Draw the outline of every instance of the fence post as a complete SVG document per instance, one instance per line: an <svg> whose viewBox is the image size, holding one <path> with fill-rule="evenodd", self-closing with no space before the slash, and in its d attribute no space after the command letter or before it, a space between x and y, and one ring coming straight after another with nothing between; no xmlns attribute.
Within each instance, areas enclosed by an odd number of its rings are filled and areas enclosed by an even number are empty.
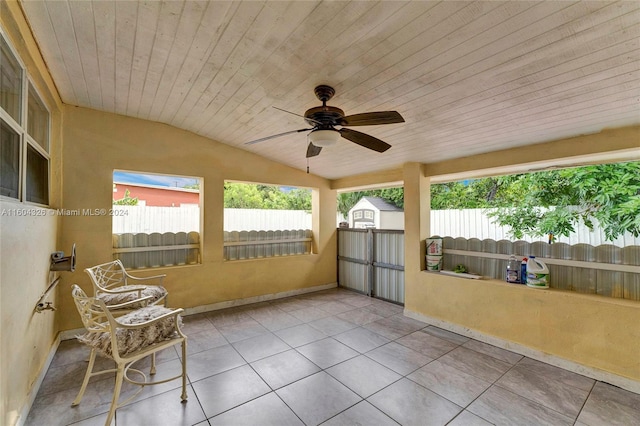
<svg viewBox="0 0 640 426"><path fill-rule="evenodd" d="M367 276L368 280L367 287L367 295L373 297L374 293L374 240L373 229L369 228L367 231L367 269L368 271Z"/></svg>

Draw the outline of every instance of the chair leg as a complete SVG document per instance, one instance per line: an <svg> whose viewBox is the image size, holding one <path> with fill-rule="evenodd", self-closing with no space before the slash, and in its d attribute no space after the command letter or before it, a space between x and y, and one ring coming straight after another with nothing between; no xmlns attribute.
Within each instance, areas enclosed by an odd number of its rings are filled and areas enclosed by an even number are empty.
<svg viewBox="0 0 640 426"><path fill-rule="evenodd" d="M155 375L156 373L156 354L155 352L151 354L151 362L150 375Z"/></svg>
<svg viewBox="0 0 640 426"><path fill-rule="evenodd" d="M114 415L118 405L118 402L122 385L124 376L124 365L119 363L117 370L116 380L115 385L112 402L107 419L105 423L105 426L111 425Z"/></svg>
<svg viewBox="0 0 640 426"><path fill-rule="evenodd" d="M182 343L182 390L181 401L186 403L187 399L186 385L187 369L187 351L186 353L187 346L187 342L186 337Z"/></svg>
<svg viewBox="0 0 640 426"><path fill-rule="evenodd" d="M92 374L96 356L96 349L91 349L89 360L87 368L83 382L79 393L71 405L76 407L80 402L83 397L85 391Z"/></svg>

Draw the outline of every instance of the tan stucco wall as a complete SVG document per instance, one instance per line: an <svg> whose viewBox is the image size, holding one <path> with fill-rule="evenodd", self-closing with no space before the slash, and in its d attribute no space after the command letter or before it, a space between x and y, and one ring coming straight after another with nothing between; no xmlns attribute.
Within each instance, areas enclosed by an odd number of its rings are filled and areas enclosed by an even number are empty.
<svg viewBox="0 0 640 426"><path fill-rule="evenodd" d="M168 276L165 281L171 306L187 308L328 284L336 282L336 258L335 227L336 191L329 189L329 181L260 157L166 125L77 107L65 107L63 198L65 209L108 209L112 201L112 176L114 169L199 177L203 178L203 245L201 265L159 269ZM223 180L234 180L314 188L314 237L317 254L234 262L223 262ZM63 316L60 325L61 331L81 327L67 287L75 281L88 291L92 290L83 268L112 260L111 216L66 216L62 222L62 239L66 246L76 242L78 253L78 271L65 278L61 305ZM155 269L141 274L156 274L159 270Z"/></svg>
<svg viewBox="0 0 640 426"><path fill-rule="evenodd" d="M480 281L444 276L428 272L419 272L407 287L406 310L441 320L490 336L496 337L589 367L633 380L640 381L640 314L640 303L594 295L586 295L557 290L543 290L511 285L494 280Z"/></svg>
<svg viewBox="0 0 640 426"><path fill-rule="evenodd" d="M57 242L59 219L49 211L29 204L4 199L0 204L0 266L0 425L14 425L26 412L30 399L37 390L37 382L56 343L58 311L41 313L34 313L35 306L53 278L49 273L49 257L51 252L58 250L70 251L70 247L60 247ZM30 80L51 112L50 167L50 205L59 207L61 188L61 132L62 120L60 99L16 1L1 1L0 6L0 26L27 69ZM57 294L55 290L47 300L57 305ZM19 217L16 212L25 212Z"/></svg>
<svg viewBox="0 0 640 426"><path fill-rule="evenodd" d="M504 284L498 281L476 281L424 272L424 239L429 236L429 184L432 174L453 171L453 166L447 169L442 164L422 165L412 163L404 165L405 211L405 305L406 311L454 325L457 329L517 343L538 353L546 354L636 382L640 382L640 309L640 302L618 300L595 295L584 295L556 290L541 290ZM544 150L534 150L541 153L539 160L551 159L571 161L596 150L605 158L633 159L640 155L639 126L588 136L544 144ZM465 160L468 170L458 163L456 172L473 174L473 168L480 170L486 167L511 167L520 164L525 155L531 152L531 147L493 153L490 165L487 158Z"/></svg>

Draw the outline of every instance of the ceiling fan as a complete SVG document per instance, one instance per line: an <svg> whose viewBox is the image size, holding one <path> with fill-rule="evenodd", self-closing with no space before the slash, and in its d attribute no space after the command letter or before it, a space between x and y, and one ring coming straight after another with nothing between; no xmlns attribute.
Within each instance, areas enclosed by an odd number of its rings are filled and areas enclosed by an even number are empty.
<svg viewBox="0 0 640 426"><path fill-rule="evenodd" d="M334 96L335 91L332 87L325 85L319 85L314 90L316 97L322 102L322 106L315 107L308 110L302 116L308 124L314 127L284 132L244 143L248 145L295 133L310 131L306 157L309 158L319 155L323 147L334 145L341 137L369 149L382 153L391 147L388 143L367 134L343 127L344 126L363 126L389 124L405 122L403 118L397 111L370 112L345 116L343 110L336 107L327 106L326 102ZM282 111L299 116L301 115L274 107ZM337 130L335 126L342 126Z"/></svg>

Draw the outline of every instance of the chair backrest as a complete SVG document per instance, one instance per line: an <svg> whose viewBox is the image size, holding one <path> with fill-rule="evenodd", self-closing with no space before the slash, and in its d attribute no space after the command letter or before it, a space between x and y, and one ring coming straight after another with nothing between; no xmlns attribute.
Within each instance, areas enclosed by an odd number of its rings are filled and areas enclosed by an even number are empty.
<svg viewBox="0 0 640 426"><path fill-rule="evenodd" d="M104 332L110 330L109 317L108 311L104 305L104 303L92 297L87 296L85 292L77 285L73 283L72 288L72 294L75 304L85 328L90 332Z"/></svg>
<svg viewBox="0 0 640 426"><path fill-rule="evenodd" d="M94 266L90 268L86 268L85 271L91 278L96 293L103 289L108 289L126 284L126 275L125 268L119 259L114 261Z"/></svg>

